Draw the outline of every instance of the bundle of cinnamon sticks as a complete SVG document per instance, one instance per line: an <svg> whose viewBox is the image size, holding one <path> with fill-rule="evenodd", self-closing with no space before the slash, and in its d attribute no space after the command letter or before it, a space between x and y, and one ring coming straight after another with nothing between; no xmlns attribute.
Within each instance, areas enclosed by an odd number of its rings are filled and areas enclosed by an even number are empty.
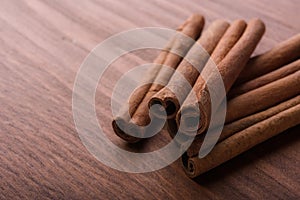
<svg viewBox="0 0 300 200"><path fill-rule="evenodd" d="M187 175L193 178L219 165L244 152L258 144L300 123L300 33L276 45L271 49L263 54L251 57L252 54L265 32L265 24L259 19L253 19L247 22L243 20L237 20L231 23L223 20L217 20L213 22L202 32L204 25L204 17L194 14L183 23L177 30L178 34L173 37L159 55L141 83L129 100L129 110L122 109L112 122L114 130L118 136L130 143L135 143L153 132L166 113L168 132L172 138L179 133L185 136L176 141L180 147L185 147L186 142L193 138L192 143L182 157L183 168ZM204 142L213 142L214 138L218 133L221 127L223 127L217 142L213 149L206 155L198 154ZM226 109L225 125L212 116L220 116L224 109L225 99L227 110ZM225 93L219 92L218 81L221 77ZM182 34L194 39L194 43L187 42L181 38ZM212 100L213 95L218 100L213 102L216 109L212 109ZM174 73L161 65L165 65L177 71ZM185 57L174 53L174 49ZM216 66L218 72L214 71L212 65ZM203 52L199 50L198 45L202 46ZM213 130L208 134L208 129ZM179 78L178 73L183 79Z"/></svg>

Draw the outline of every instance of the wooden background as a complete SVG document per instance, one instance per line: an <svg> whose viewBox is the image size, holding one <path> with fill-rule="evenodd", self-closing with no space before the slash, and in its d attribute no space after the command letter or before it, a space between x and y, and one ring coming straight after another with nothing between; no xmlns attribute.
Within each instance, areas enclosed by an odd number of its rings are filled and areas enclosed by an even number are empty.
<svg viewBox="0 0 300 200"><path fill-rule="evenodd" d="M206 18L206 25L216 18L224 18L230 21L238 18L249 19L256 16L266 21L267 31L254 54L260 53L270 48L278 42L300 32L300 5L298 0L255 0L227 1L215 0L191 1L169 0L143 1L133 0L119 1L101 0L97 1L65 0L67 1L51 0L40 1L36 0L21 1L15 0L0 0L0 159L0 199L34 199L197 199L216 199L220 198L233 199L251 198L256 199L268 198L273 199L299 199L300 195L299 179L300 153L299 126L292 129L264 143L194 180L187 179L178 161L165 168L155 172L143 174L129 174L110 169L91 156L81 142L75 129L71 111L72 89L76 73L87 54L99 43L115 33L137 27L153 26L175 28L185 20L191 13L202 13ZM110 126L111 116L109 104L112 85L122 74L135 65L151 61L156 53L135 52L122 58L114 64L101 81L97 90L96 106L100 123L113 141L124 148L141 151L142 145L135 147L129 146L114 136ZM169 140L162 134L143 146L157 149Z"/></svg>

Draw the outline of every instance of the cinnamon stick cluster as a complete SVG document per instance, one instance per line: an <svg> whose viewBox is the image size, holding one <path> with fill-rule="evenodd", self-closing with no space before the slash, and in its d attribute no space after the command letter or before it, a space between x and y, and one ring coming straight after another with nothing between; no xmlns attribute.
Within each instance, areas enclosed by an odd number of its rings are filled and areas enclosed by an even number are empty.
<svg viewBox="0 0 300 200"><path fill-rule="evenodd" d="M146 74L145 79L130 97L129 101L129 109L121 109L119 114L113 121L113 128L118 136L129 142L134 143L139 141L152 131L156 131L155 126L167 115L167 128L172 139L179 132L185 136L176 141L180 147L184 147L186 142L192 138L192 143L182 157L182 161L185 172L190 177L195 177L225 162L264 141L300 123L300 34L294 36L286 41L282 42L263 54L250 58L252 54L265 32L265 24L259 19L253 19L247 22L239 20L229 23L223 20L217 20L213 22L201 33L204 26L204 18L199 15L193 15L177 29L178 33L170 41L154 62L155 63ZM217 134L218 129L224 125L217 120L211 121L212 116L219 116L223 109L224 99L227 99L225 123L217 143L210 153L201 159L198 155L204 140L213 142L213 136ZM225 93L219 92L218 81L221 77ZM195 42L188 42L182 38L182 34L192 38ZM212 109L211 96L219 97L213 102L217 109ZM212 133L207 134L207 130L212 122L213 122ZM170 67L173 71L167 70L162 65ZM212 65L216 66L218 72L214 71ZM199 44L203 48L199 52ZM151 82L153 84L143 84Z"/></svg>

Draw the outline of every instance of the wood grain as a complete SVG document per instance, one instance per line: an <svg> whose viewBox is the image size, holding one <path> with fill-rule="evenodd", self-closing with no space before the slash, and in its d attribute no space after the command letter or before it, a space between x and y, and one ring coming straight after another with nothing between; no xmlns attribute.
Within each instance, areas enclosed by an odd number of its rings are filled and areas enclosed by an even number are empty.
<svg viewBox="0 0 300 200"><path fill-rule="evenodd" d="M299 176L300 153L299 148L300 143L299 136L300 127L296 127L266 142L195 180L188 179L184 174L178 161L159 171L143 174L129 174L110 169L96 160L85 148L81 142L75 129L71 111L72 91L76 73L87 54L99 43L115 33L137 27L154 26L174 28L180 24L192 13L201 13L207 18L207 24L218 18L224 18L232 21L237 18L248 19L258 17L265 21L267 28L265 35L254 54L260 53L300 31L299 16L300 4L295 0L283 1L275 0L270 4L268 0L196 1L168 1L164 0L144 1L131 0L125 1L93 0L89 1L71 0L61 1L55 0L31 1L2 0L0 8L0 98L0 199L217 199L221 198L232 199L250 198L295 199L300 197ZM125 56L114 62L99 83L96 100L98 119L108 136L113 142L126 149L137 152L158 149L170 140L163 133L137 147L129 146L115 136L110 126L111 118L110 97L113 86L123 73L136 65L151 62L157 53L156 51L142 52L137 51Z"/></svg>

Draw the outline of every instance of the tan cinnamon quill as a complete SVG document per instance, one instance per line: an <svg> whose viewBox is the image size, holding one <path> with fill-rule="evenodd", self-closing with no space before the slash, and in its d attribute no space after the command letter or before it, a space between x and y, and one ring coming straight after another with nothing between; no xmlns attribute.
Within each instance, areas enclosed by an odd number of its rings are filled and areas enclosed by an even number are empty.
<svg viewBox="0 0 300 200"><path fill-rule="evenodd" d="M202 35L194 46L188 53L186 57L180 64L177 69L178 73L173 75L169 82L167 86L165 87L152 97L149 103L149 107L155 104L159 104L163 106L167 112L168 118L171 118L175 116L181 102L183 101L190 90L190 86L192 86L196 80L199 74L199 71L201 71L208 59L210 54L211 54L217 45L219 41L225 32L229 25L228 23L222 20L216 20L204 31ZM161 117L161 110L157 110L153 112L156 116ZM178 76L181 75L189 85L184 84L183 80ZM194 66L187 60L192 60L195 64ZM201 52L198 45L201 45L203 49Z"/></svg>
<svg viewBox="0 0 300 200"><path fill-rule="evenodd" d="M268 108L288 99L292 98L300 93L300 70L283 78L256 89L248 92L244 94L238 96L230 100L227 105L227 111L225 123L229 123L242 118L249 115Z"/></svg>
<svg viewBox="0 0 300 200"><path fill-rule="evenodd" d="M240 95L233 99L227 102L227 112L226 116L224 129L221 134L220 139L221 140L234 133L243 129L257 122L262 120L265 116L269 116L292 105L299 102L299 98L300 90L299 86L300 84L300 70L283 78L251 91ZM194 155L198 152L202 143L204 136L198 135L188 150L188 156ZM281 104L281 102L285 102Z"/></svg>
<svg viewBox="0 0 300 200"><path fill-rule="evenodd" d="M281 112L299 104L300 104L300 95L297 96L284 102L283 102L266 110L260 111L262 112L255 113L246 117L225 125L219 138L218 142L220 142L236 133L241 131L253 125L269 118ZM205 134L202 134L195 138L195 139L187 151L187 156L190 157L196 156L198 154L202 144L204 140Z"/></svg>
<svg viewBox="0 0 300 200"><path fill-rule="evenodd" d="M189 37L193 39L197 39L201 32L204 25L204 18L200 15L194 14L185 21L177 30L177 31L181 33L174 36L167 45L165 49L159 54L158 58L153 62L158 64L154 65L146 74L144 80L140 83L141 87L139 87L129 99L129 108L126 106L120 110L119 115L113 120L112 125L116 134L123 139L129 142L136 142L140 139L127 134L129 131L129 125L130 117L135 114L140 104L142 103L145 96L151 87L151 84L144 84L147 83L152 83L158 76L162 76L163 72L161 66L166 65L175 68L178 64L182 58L176 54L170 53L170 49L176 52L180 52L183 56L193 44L181 39L182 37L180 34L184 34ZM167 75L165 75L165 79L167 79ZM137 116L140 112L138 111Z"/></svg>
<svg viewBox="0 0 300 200"><path fill-rule="evenodd" d="M177 115L177 120L176 120L178 124L183 123L181 126L182 131L188 135L197 131L197 135L203 133L208 127L210 119L211 113L211 109L210 92L214 92L213 96L214 95L218 96L218 90L214 91L209 91L207 85L209 82L213 86L218 78L218 74L214 73L207 72L204 70L209 78L207 84L204 80L200 75L193 89L197 96L197 99L190 98L190 95L184 102L180 111ZM265 30L265 27L262 21L258 19L254 19L249 22L247 27L245 31L241 37L221 62L217 66L220 74L223 80L226 92L228 92L234 82L243 68L246 64L250 56L254 50L256 46L260 40ZM221 104L222 100L225 96L223 97L219 97L219 101L217 106ZM198 111L200 109L200 116ZM199 116L201 121L199 123Z"/></svg>
<svg viewBox="0 0 300 200"><path fill-rule="evenodd" d="M248 81L268 73L280 67L288 64L300 58L300 34L298 34L280 43L270 50L261 55L255 56L254 58L250 59L247 65L241 73L236 81L235 85L240 85L240 84Z"/></svg>
<svg viewBox="0 0 300 200"><path fill-rule="evenodd" d="M233 135L221 142L217 144L211 152L205 157L200 159L196 156L191 158L183 157L183 163L185 171L188 176L192 178L197 176L210 170L240 154L248 150L258 144L265 141L270 138L296 125L300 124L300 103L299 105L294 106L260 122Z"/></svg>
<svg viewBox="0 0 300 200"><path fill-rule="evenodd" d="M285 77L299 70L300 70L300 59L297 60L289 64L271 72L259 77L244 83L235 87L230 90L227 96L228 99L232 99L232 98L244 93L245 93L258 88L262 86L267 84Z"/></svg>

